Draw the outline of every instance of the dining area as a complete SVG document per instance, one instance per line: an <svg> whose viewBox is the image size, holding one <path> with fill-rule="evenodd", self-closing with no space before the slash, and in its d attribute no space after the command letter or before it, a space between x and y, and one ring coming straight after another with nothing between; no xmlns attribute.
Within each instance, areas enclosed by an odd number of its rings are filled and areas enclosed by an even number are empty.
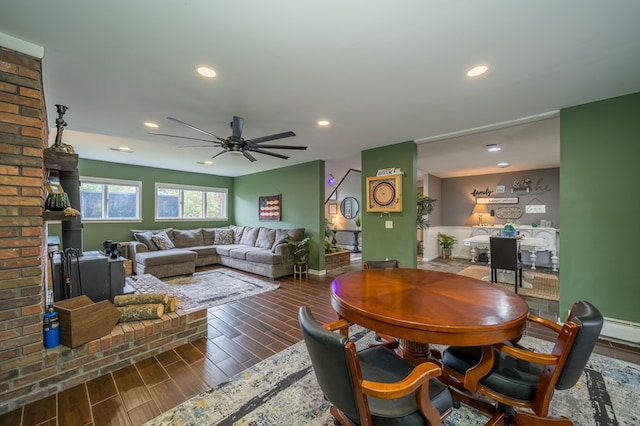
<svg viewBox="0 0 640 426"><path fill-rule="evenodd" d="M455 408L464 405L478 410L487 416L487 425L520 425L573 424L568 417L549 415L549 407L554 391L571 388L582 372L599 336L603 319L597 308L585 301L576 302L565 323L557 323L532 313L526 301L516 293L489 282L457 274L432 270L396 267L392 268L366 268L337 275L330 284L330 302L338 320L322 325L314 322L312 314L300 308L299 321L320 387L331 404L331 413L339 424L442 424ZM552 350L547 353L539 353L518 344L525 333L529 322L556 334ZM355 325L375 333L377 341L357 352L348 339L350 327ZM352 393L335 390L341 376Z"/></svg>

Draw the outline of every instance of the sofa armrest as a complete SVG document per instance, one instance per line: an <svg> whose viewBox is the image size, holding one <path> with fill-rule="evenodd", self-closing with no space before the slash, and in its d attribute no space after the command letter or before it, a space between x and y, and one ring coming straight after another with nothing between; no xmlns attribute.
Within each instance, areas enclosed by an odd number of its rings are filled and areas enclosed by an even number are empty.
<svg viewBox="0 0 640 426"><path fill-rule="evenodd" d="M295 262L295 258L292 252L291 247L289 244L285 243L281 243L281 244L276 245L274 252L275 253L280 255L283 259L283 263L288 263L292 264Z"/></svg>
<svg viewBox="0 0 640 426"><path fill-rule="evenodd" d="M135 262L135 257L137 253L148 252L149 250L147 246L145 244L138 241L131 241L128 248L128 254L130 259Z"/></svg>

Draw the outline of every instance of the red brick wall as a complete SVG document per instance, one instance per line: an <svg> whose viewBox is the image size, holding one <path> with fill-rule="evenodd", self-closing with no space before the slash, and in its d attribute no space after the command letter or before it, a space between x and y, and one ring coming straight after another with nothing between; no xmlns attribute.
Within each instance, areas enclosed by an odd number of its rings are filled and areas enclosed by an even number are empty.
<svg viewBox="0 0 640 426"><path fill-rule="evenodd" d="M44 239L46 226L43 222L44 179L43 153L48 141L48 132L42 84L40 60L0 46L0 415L37 400L204 336L207 332L206 308L183 315L167 314L158 320L139 321L117 325L110 334L73 349L62 346L45 350L43 344L43 272L46 268L46 245Z"/></svg>
<svg viewBox="0 0 640 426"><path fill-rule="evenodd" d="M0 47L0 289L0 402L32 391L33 385L15 389L14 383L26 370L39 368L43 350L42 318L43 312L42 293L43 226L43 153L47 132L41 74L41 60Z"/></svg>

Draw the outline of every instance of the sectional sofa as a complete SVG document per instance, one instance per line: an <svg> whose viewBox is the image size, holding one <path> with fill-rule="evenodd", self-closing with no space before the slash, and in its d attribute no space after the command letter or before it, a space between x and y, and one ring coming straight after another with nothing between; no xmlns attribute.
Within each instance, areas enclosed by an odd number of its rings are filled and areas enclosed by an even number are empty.
<svg viewBox="0 0 640 426"><path fill-rule="evenodd" d="M135 240L129 243L129 256L132 261L133 272L137 274L151 274L159 278L194 273L196 266L202 266L218 264L265 276L273 279L293 273L293 267L295 260L290 247L284 240L300 241L304 236L304 228L290 229L276 229L264 227L231 226L222 228L199 228L184 230L173 229L149 230L131 230Z"/></svg>

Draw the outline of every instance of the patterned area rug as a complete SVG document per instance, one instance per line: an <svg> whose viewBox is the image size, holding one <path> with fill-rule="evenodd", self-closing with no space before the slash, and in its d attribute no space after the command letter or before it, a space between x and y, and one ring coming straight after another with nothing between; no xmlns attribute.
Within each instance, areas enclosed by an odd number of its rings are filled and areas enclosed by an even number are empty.
<svg viewBox="0 0 640 426"><path fill-rule="evenodd" d="M303 342L299 342L291 347L234 376L230 380L179 405L147 423L146 426L179 425L333 425L327 402L320 391ZM640 366L595 354L593 354L578 384L569 391L555 391L550 410L553 415L564 415L572 419L576 425L589 426L612 425L640 425L640 414L635 407L640 397ZM482 425L489 419L474 410L463 406L456 410L444 421L447 426L471 426ZM373 334L354 325L349 331L359 350L373 341ZM549 352L551 343L525 336L519 343L532 349Z"/></svg>
<svg viewBox="0 0 640 426"><path fill-rule="evenodd" d="M127 277L127 283L136 290L136 294L145 293L165 292L171 295L179 296L179 307L186 311L203 306L212 307L279 288L279 284L250 276L225 268L201 272L190 275L168 278L163 281L150 274L138 275Z"/></svg>
<svg viewBox="0 0 640 426"><path fill-rule="evenodd" d="M518 293L522 295L550 300L559 301L559 280L557 275L530 271L526 270L523 273L523 286L518 289ZM490 269L488 266L476 265L472 265L459 272L458 274L486 281L490 281ZM499 271L498 278L498 285L513 292L515 287L514 271Z"/></svg>

